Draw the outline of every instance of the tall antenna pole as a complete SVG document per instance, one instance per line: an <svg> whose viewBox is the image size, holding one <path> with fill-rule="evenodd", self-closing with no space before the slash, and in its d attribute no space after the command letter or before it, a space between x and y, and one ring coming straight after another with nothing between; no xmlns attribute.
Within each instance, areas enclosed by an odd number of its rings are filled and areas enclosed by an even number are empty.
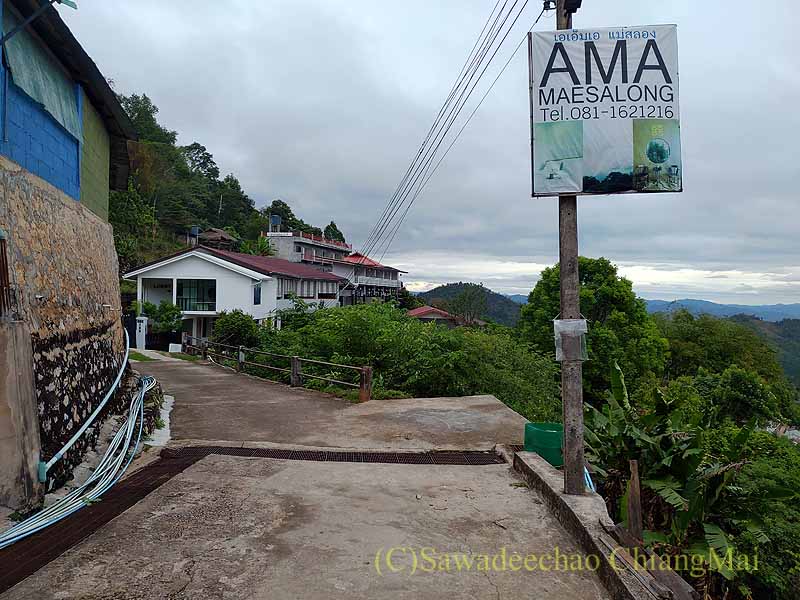
<svg viewBox="0 0 800 600"><path fill-rule="evenodd" d="M562 394L564 434L564 493L576 495L584 493L584 440L582 374L582 364L580 360L580 336L562 336L564 359L561 364ZM559 195L559 253L560 275L560 303L561 319L581 319L579 296L577 205L577 195ZM572 13L565 11L567 0L557 0L557 30L572 29Z"/></svg>

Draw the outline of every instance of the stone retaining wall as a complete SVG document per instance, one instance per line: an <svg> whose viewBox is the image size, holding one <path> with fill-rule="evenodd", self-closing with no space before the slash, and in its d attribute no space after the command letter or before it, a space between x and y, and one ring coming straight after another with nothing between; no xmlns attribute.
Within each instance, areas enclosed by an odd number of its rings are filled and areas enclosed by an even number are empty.
<svg viewBox="0 0 800 600"><path fill-rule="evenodd" d="M78 202L0 155L0 228L7 232L13 311L5 319L24 322L32 333L28 360L32 363L43 460L47 459L67 441L97 405L111 384L120 366L124 350L124 336L120 318L120 301L118 267L111 226ZM55 474L56 480L63 480L71 465L80 463L80 456L93 439L89 436L84 438ZM4 432L4 423L0 423L0 439Z"/></svg>

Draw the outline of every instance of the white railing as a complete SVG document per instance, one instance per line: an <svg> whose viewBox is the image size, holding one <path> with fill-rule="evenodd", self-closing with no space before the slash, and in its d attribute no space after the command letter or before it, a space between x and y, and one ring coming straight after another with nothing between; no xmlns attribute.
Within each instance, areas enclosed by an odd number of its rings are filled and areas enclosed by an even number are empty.
<svg viewBox="0 0 800 600"><path fill-rule="evenodd" d="M399 279L391 280L393 279L386 279L378 277L356 276L353 283L360 285L378 286L387 287L400 287L401 283Z"/></svg>

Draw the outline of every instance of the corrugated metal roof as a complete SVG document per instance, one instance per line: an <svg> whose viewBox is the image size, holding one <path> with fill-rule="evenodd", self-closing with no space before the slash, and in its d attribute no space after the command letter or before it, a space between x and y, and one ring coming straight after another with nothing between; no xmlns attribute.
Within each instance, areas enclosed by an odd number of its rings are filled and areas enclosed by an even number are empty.
<svg viewBox="0 0 800 600"><path fill-rule="evenodd" d="M331 273L322 271L304 264L273 257L251 255L200 246L197 249L239 265L267 275L278 274L301 279L335 281L343 281L346 279Z"/></svg>
<svg viewBox="0 0 800 600"><path fill-rule="evenodd" d="M418 318L431 315L437 315L443 318L454 319L456 318L449 313L443 310L433 307L425 305L427 306L424 306L409 310L407 313L408 316Z"/></svg>

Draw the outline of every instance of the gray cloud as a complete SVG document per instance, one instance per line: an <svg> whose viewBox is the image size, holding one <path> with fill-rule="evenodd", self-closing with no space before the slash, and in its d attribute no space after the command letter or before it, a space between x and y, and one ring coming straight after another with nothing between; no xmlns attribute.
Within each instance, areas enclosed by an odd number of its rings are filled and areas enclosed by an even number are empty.
<svg viewBox="0 0 800 600"><path fill-rule="evenodd" d="M122 0L112 3L86 0L77 12L60 10L89 53L121 92L147 92L160 107L162 121L180 133L180 142L200 141L212 151L223 172L234 171L259 205L281 196L306 220L324 225L332 217L356 244L362 242L408 165L492 6L489 0L387 3L310 0L261 3ZM742 302L800 301L796 282L800 272L798 251L797 154L792 137L800 128L800 114L791 108L800 92L793 27L800 11L790 0L775 1L768 10L755 3L703 2L636 3L612 0L586 3L575 19L576 25L603 26L671 22L679 24L684 194L583 198L579 203L582 254L605 256L626 267L641 294L669 299L686 294ZM530 199L527 75L524 52L519 53L416 205L385 260L405 263L409 281L423 285L455 280L481 281L508 292L529 290L537 275L491 273L506 261L538 267L557 261L557 215L555 199ZM539 12L538 3L532 3L515 32L508 37L508 52ZM690 285L676 275L683 271L697 273ZM737 271L748 274L737 288ZM764 276L760 285L749 279Z"/></svg>

